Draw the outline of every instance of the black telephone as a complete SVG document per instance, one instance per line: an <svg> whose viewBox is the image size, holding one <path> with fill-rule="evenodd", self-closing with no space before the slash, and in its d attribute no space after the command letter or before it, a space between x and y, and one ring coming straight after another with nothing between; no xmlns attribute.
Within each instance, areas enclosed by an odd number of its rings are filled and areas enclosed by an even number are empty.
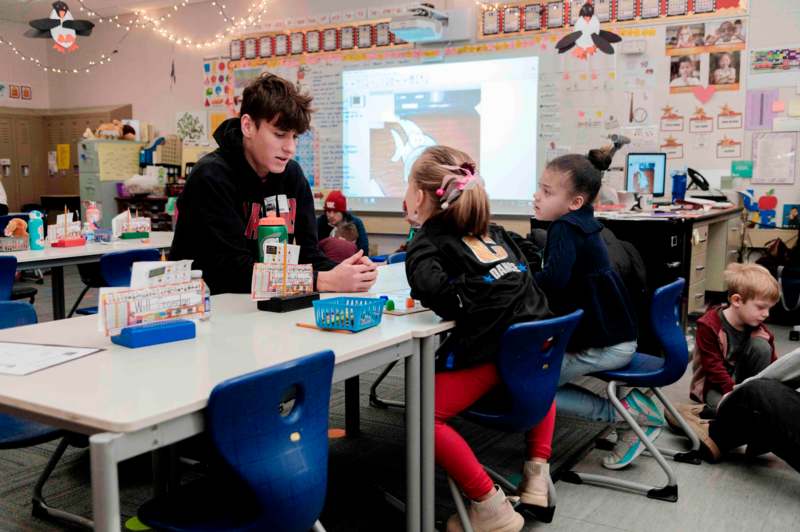
<svg viewBox="0 0 800 532"><path fill-rule="evenodd" d="M687 168L687 172L690 179L692 183L686 188L689 189L693 185L699 189L703 191L709 191L709 186L708 182L704 176L700 173L692 168Z"/></svg>

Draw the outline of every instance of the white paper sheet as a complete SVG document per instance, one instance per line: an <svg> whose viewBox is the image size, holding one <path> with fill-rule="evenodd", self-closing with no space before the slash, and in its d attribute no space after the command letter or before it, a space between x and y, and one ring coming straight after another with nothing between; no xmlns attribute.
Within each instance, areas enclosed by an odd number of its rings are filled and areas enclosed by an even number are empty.
<svg viewBox="0 0 800 532"><path fill-rule="evenodd" d="M82 357L103 350L96 348L87 348L4 342L0 342L0 374L21 376Z"/></svg>

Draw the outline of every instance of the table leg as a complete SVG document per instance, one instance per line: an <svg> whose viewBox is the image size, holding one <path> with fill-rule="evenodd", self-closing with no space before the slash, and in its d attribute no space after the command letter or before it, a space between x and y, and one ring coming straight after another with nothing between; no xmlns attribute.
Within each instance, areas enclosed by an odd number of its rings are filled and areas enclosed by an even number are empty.
<svg viewBox="0 0 800 532"><path fill-rule="evenodd" d="M355 437L359 435L360 431L360 397L359 376L357 375L345 380L345 428L347 437Z"/></svg>
<svg viewBox="0 0 800 532"><path fill-rule="evenodd" d="M113 445L119 434L102 433L90 436L90 453L92 492L93 518L96 532L118 532L121 528L120 502L119 496L118 468Z"/></svg>
<svg viewBox="0 0 800 532"><path fill-rule="evenodd" d="M421 403L420 390L420 363L419 350L415 347L415 354L405 358L405 400L406 404L405 413L406 437L406 530L410 532L420 530L421 509L420 476L420 431L421 427L420 408Z"/></svg>
<svg viewBox="0 0 800 532"><path fill-rule="evenodd" d="M422 532L433 532L435 521L435 465L434 444L435 360L435 336L421 338L420 360L421 370L421 482L421 495L422 501L421 514Z"/></svg>
<svg viewBox="0 0 800 532"><path fill-rule="evenodd" d="M53 319L57 320L65 318L65 304L64 281L64 277L63 266L56 266L51 268L52 298Z"/></svg>

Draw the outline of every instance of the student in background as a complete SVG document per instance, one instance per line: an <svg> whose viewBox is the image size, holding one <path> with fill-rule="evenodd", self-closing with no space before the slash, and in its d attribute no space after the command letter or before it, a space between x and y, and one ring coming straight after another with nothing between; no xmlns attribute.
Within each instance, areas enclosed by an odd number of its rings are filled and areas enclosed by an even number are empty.
<svg viewBox="0 0 800 532"><path fill-rule="evenodd" d="M358 238L356 242L357 249L362 250L366 257L369 253L369 244L367 232L361 219L353 214L347 211L347 200L341 191L335 190L329 193L324 202L324 214L317 217L317 235L320 240L329 237L337 226L342 223L351 223L356 226L358 233Z"/></svg>
<svg viewBox="0 0 800 532"><path fill-rule="evenodd" d="M542 271L534 273L535 280L544 291L554 312L560 316L583 308L584 315L571 340L564 358L557 401L558 409L567 414L597 421L620 422L619 439L616 450L604 458L603 465L608 468L619 469L631 463L645 448L632 430L624 430L623 421L608 399L600 397L585 389L567 385L575 378L595 372L623 367L629 363L636 349L637 328L631 300L623 282L610 263L606 246L601 236L602 225L595 219L592 204L600 188L602 174L598 167L608 168L609 150L591 150L588 156L574 154L558 157L548 164L538 183L538 189L534 196L535 215L537 219L552 222L548 230ZM657 437L665 420L653 400L634 388L622 402L652 440Z"/></svg>
<svg viewBox="0 0 800 532"><path fill-rule="evenodd" d="M700 80L696 75L694 62L690 56L681 56L678 61L678 68L677 72L673 77L670 83L670 87L681 87L700 86Z"/></svg>
<svg viewBox="0 0 800 532"><path fill-rule="evenodd" d="M549 318L551 314L544 295L534 282L523 254L502 227L490 223L489 200L471 157L453 148L435 145L426 149L413 164L405 197L409 221L421 226L408 245L405 265L412 296L443 318L456 321L456 328L437 352L435 386L435 450L437 463L443 467L472 502L468 511L474 530L517 532L524 526L524 518L516 512L500 488L495 486L465 441L447 422L501 383L495 362L502 334L514 323ZM554 403L545 418L527 434L528 451L520 486L521 504L548 507L549 460L555 419ZM447 521L447 531L462 530L459 518L456 514Z"/></svg>
<svg viewBox="0 0 800 532"><path fill-rule="evenodd" d="M358 237L358 231L355 224L345 222L338 225L334 230L331 236L320 240L319 245L323 253L330 259L336 262L342 262L357 252L356 244L355 243Z"/></svg>
<svg viewBox="0 0 800 532"><path fill-rule="evenodd" d="M723 396L732 391L735 385L758 373L776 359L773 335L764 324L770 309L779 300L780 288L777 282L765 267L757 265L733 263L726 268L724 275L728 291L728 305L713 307L697 320L696 345L693 356L693 375L690 391L691 399L707 404L702 414L706 417L713 417Z"/></svg>

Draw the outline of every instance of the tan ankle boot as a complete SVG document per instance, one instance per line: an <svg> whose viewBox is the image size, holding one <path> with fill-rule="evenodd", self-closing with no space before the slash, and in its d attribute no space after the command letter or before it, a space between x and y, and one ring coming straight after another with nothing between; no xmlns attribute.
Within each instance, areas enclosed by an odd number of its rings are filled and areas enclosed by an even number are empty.
<svg viewBox="0 0 800 532"><path fill-rule="evenodd" d="M531 461L526 461L524 465L523 478L518 488L521 503L543 507L547 507L549 502L548 498L549 494L549 482L550 476L549 467L549 463L543 463Z"/></svg>
<svg viewBox="0 0 800 532"><path fill-rule="evenodd" d="M468 509L469 520L474 532L518 532L523 528L525 521L521 514L516 512L501 489L496 486L494 495L481 502L472 501ZM458 514L454 514L447 521L447 532L463 532L463 528Z"/></svg>

